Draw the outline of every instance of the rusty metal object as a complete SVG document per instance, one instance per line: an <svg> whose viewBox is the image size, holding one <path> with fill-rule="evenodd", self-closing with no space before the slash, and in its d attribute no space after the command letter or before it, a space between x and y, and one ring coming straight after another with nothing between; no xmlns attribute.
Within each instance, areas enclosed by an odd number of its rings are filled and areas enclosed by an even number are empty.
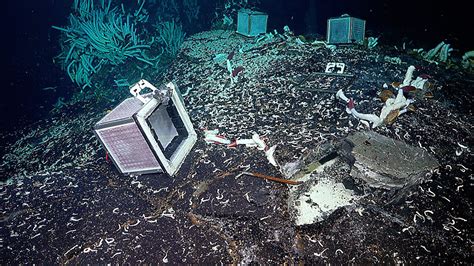
<svg viewBox="0 0 474 266"><path fill-rule="evenodd" d="M302 181L297 181L284 179L270 176L264 175L265 174L246 172L242 172L243 175L248 175L265 179L281 183L293 185L298 185L302 183Z"/></svg>
<svg viewBox="0 0 474 266"><path fill-rule="evenodd" d="M396 110L392 110L387 116L384 120L384 123L390 125L394 123L396 119L399 115L399 111L398 109Z"/></svg>
<svg viewBox="0 0 474 266"><path fill-rule="evenodd" d="M392 87L398 89L402 83L400 82L392 82L391 85Z"/></svg>
<svg viewBox="0 0 474 266"><path fill-rule="evenodd" d="M379 95L378 95L380 99L384 102L388 99L394 97L394 93L390 90L385 90L381 91Z"/></svg>
<svg viewBox="0 0 474 266"><path fill-rule="evenodd" d="M424 97L427 98L433 98L434 96L435 95L431 92L428 92L424 94Z"/></svg>

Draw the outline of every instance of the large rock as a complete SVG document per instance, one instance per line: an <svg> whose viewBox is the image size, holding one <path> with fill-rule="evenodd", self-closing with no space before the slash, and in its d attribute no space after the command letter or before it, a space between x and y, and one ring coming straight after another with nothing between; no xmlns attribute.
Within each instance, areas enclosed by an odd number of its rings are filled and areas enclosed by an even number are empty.
<svg viewBox="0 0 474 266"><path fill-rule="evenodd" d="M347 154L354 163L351 172L351 177L362 179L371 187L392 189L406 187L419 183L425 176L426 172L438 167L438 162L430 153L423 149L411 146L403 142L386 137L371 131L365 132L358 132L348 137L345 141L351 146L350 152Z"/></svg>

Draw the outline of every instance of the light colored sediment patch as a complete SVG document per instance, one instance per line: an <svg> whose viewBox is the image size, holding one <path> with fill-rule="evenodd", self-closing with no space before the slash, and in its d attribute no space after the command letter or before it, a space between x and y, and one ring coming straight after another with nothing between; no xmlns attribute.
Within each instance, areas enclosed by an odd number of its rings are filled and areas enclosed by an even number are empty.
<svg viewBox="0 0 474 266"><path fill-rule="evenodd" d="M360 197L360 196L355 195L354 191L345 188L343 184L332 178L324 172L331 168L337 161L339 159L333 159L318 167L312 172L298 179L299 181L303 181L306 183L300 186L290 187L289 205L293 210L295 224L299 226L307 224L311 224L322 221L339 208L355 203Z"/></svg>
<svg viewBox="0 0 474 266"><path fill-rule="evenodd" d="M319 179L318 183L311 187L309 191L303 194L297 199L295 208L297 212L296 220L295 221L296 225L301 225L310 224L324 220L329 215L337 209L344 206L350 205L356 201L359 197L355 195L353 191L345 188L343 184L330 179L324 179Z"/></svg>

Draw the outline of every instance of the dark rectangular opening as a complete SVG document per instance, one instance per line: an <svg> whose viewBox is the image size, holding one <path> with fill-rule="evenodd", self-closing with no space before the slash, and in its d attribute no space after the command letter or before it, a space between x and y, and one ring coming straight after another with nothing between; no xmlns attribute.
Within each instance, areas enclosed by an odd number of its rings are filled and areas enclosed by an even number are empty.
<svg viewBox="0 0 474 266"><path fill-rule="evenodd" d="M161 103L152 113L146 120L148 124L152 130L153 134L166 158L169 160L182 142L188 137L188 133L180 116L178 111L175 106L171 100L166 103Z"/></svg>

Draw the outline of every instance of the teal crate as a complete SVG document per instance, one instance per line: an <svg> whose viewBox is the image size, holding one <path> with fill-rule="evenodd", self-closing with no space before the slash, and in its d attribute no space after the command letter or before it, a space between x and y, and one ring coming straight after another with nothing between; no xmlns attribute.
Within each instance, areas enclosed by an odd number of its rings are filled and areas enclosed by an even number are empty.
<svg viewBox="0 0 474 266"><path fill-rule="evenodd" d="M327 26L327 42L330 44L363 44L365 37L365 30L366 24L365 20L364 20L346 15L342 15L341 17L332 18L328 19Z"/></svg>
<svg viewBox="0 0 474 266"><path fill-rule="evenodd" d="M243 9L238 12L237 25L237 33L241 34L248 37L254 37L260 35L258 34L266 33L267 29L268 14L261 12L247 9Z"/></svg>

